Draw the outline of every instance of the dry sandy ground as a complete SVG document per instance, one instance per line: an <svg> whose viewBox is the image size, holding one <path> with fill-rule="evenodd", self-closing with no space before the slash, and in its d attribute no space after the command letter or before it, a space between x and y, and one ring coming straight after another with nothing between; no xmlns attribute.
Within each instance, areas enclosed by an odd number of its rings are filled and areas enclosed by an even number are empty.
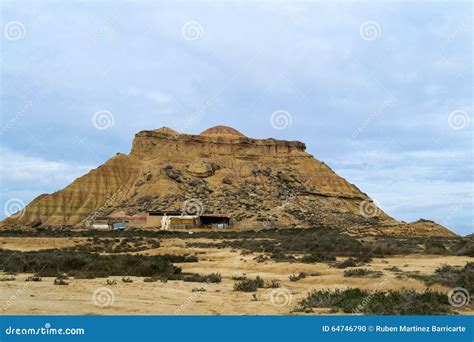
<svg viewBox="0 0 474 342"><path fill-rule="evenodd" d="M67 286L53 286L54 278L45 278L40 282L25 282L27 274L17 275L15 281L0 281L0 314L107 315L115 314L150 315L288 315L300 300L306 297L307 293L314 289L327 289L356 287L371 290L380 290L410 288L422 291L427 287L420 281L408 277L397 278L397 274L383 269L394 265L405 271L418 271L422 274L431 274L438 267L444 264L463 266L474 258L451 256L426 256L412 255L373 260L365 267L375 270L383 271L383 278L343 278L343 270L331 267L323 263L310 264L296 263L279 263L268 261L259 263L253 260L256 254L242 256L239 251L232 251L228 249L212 249L186 248L185 241L178 239L163 240L159 249L145 251L150 254L165 253L185 254L198 253L200 262L194 263L183 263L178 265L186 272L205 274L217 272L223 276L223 282L216 284L208 284L176 281L145 283L142 278L132 277L134 283L123 283L120 277L109 277L117 281L117 285L106 285L106 279L69 279ZM81 239L47 238L32 238L26 243L24 238L2 239L2 248L28 250L56 247L66 247L81 243ZM255 294L233 291L234 280L230 277L244 274L250 278L259 275L266 280L277 279L281 284L281 289L259 289ZM289 275L300 272L317 274L292 283L289 279ZM474 314L472 307L465 307L458 311L462 314ZM442 286L433 286L434 289L446 292L450 289ZM192 292L196 288L203 288L206 292ZM204 239L193 239L192 241L212 242ZM329 310L322 309L319 313L328 314ZM108 304L103 307L95 304Z"/></svg>
<svg viewBox="0 0 474 342"><path fill-rule="evenodd" d="M61 248L73 247L77 245L86 241L86 238L76 238L78 237L70 238L54 238L24 237L2 237L0 241L0 248L5 249L11 250L26 251L31 251L44 249Z"/></svg>

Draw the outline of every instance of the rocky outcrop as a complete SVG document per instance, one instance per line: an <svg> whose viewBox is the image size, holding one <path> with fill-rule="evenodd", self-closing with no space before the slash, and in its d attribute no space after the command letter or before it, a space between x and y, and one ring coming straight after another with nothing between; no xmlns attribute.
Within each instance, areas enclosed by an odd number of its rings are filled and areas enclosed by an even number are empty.
<svg viewBox="0 0 474 342"><path fill-rule="evenodd" d="M279 226L299 226L324 225L341 228L396 226L401 223L390 217L376 206L369 197L355 186L339 176L325 164L305 151L306 147L302 142L270 139L251 139L231 127L218 126L209 129L198 135L181 134L168 128L140 132L136 134L130 155L119 154L98 168L79 178L66 188L51 195L42 195L29 204L23 214L3 221L3 226L11 224L29 224L40 221L51 225L66 224L77 225L98 212L102 215L118 213L133 215L139 215L151 210L180 210L186 201L195 201L208 213L231 213L240 229Z"/></svg>
<svg viewBox="0 0 474 342"><path fill-rule="evenodd" d="M386 222L374 225L355 225L348 229L347 230L348 233L355 236L376 236L380 235L403 236L414 236L437 237L453 237L458 236L445 227L432 221L420 219L420 220L411 223L399 222Z"/></svg>
<svg viewBox="0 0 474 342"><path fill-rule="evenodd" d="M222 136L223 135L227 135L245 137L244 135L235 129L227 126L218 125L220 126L215 126L204 131L199 135L203 136L218 135Z"/></svg>

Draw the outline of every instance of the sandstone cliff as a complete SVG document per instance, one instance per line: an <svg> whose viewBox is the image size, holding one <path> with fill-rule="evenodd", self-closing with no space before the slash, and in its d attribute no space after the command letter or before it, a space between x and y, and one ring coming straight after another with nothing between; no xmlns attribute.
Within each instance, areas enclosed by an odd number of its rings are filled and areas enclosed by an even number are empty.
<svg viewBox="0 0 474 342"><path fill-rule="evenodd" d="M196 135L181 134L168 128L136 133L130 155L119 154L75 181L64 189L53 194L40 196L30 203L22 214L15 218L7 218L2 225L42 223L53 225L78 225L92 215L141 215L151 210L181 210L190 203L207 213L229 213L234 217L237 227L243 229L276 226L299 226L322 225L353 230L378 227L375 231L414 234L411 225L404 225L390 217L376 206L369 197L355 186L336 174L327 166L305 151L305 144L295 141L286 141L271 139L250 139L231 127L217 126ZM429 234L443 236L453 234L443 227L430 230Z"/></svg>

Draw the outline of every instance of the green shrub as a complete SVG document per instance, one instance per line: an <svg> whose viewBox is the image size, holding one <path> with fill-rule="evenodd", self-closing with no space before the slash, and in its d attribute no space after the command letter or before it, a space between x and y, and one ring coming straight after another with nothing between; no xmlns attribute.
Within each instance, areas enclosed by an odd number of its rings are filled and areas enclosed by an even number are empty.
<svg viewBox="0 0 474 342"><path fill-rule="evenodd" d="M54 281L54 285L69 285L69 283L65 281L66 280L60 278L56 278Z"/></svg>
<svg viewBox="0 0 474 342"><path fill-rule="evenodd" d="M301 272L297 275L293 274L289 276L289 280L293 282L300 281L298 280L302 279L306 278L307 274L305 272Z"/></svg>
<svg viewBox="0 0 474 342"><path fill-rule="evenodd" d="M255 292L259 288L264 288L265 284L264 280L259 276L258 276L254 279L246 279L238 282L234 284L234 291L251 292Z"/></svg>
<svg viewBox="0 0 474 342"><path fill-rule="evenodd" d="M356 260L352 258L349 258L341 262L336 264L335 267L341 269L343 269L349 267L355 267L357 266L357 262Z"/></svg>
<svg viewBox="0 0 474 342"><path fill-rule="evenodd" d="M474 257L474 237L472 234L470 237L466 237L463 239L454 244L451 248L451 255L465 255L470 257Z"/></svg>
<svg viewBox="0 0 474 342"><path fill-rule="evenodd" d="M237 281L239 281L247 279L248 278L244 275L233 275L231 279Z"/></svg>
<svg viewBox="0 0 474 342"><path fill-rule="evenodd" d="M222 278L220 274L218 273L210 273L212 274L208 275L208 279L207 282L212 283L220 283L222 280Z"/></svg>
<svg viewBox="0 0 474 342"><path fill-rule="evenodd" d="M308 294L307 298L300 301L294 311L301 312L312 312L314 308L332 308L337 311L340 310L346 313L361 313L373 315L431 315L448 314L452 313L446 295L441 293L428 290L422 293L418 293L412 290L392 291L384 292L380 291L370 292L359 289L354 289L340 290L338 289L333 291L329 290L314 291Z"/></svg>
<svg viewBox="0 0 474 342"><path fill-rule="evenodd" d="M314 253L312 254L303 256L300 260L301 262L306 263L313 263L324 262L335 261L336 259L336 257L335 256L331 254L326 254Z"/></svg>
<svg viewBox="0 0 474 342"><path fill-rule="evenodd" d="M356 269L351 269L344 271L344 277L381 277L383 272L371 270L364 268L354 268Z"/></svg>
<svg viewBox="0 0 474 342"><path fill-rule="evenodd" d="M208 275L190 274L183 275L183 280L186 282L191 282L212 283L219 283L223 280L222 279L221 275L218 273L212 273Z"/></svg>
<svg viewBox="0 0 474 342"><path fill-rule="evenodd" d="M470 292L474 292L474 262L469 262L463 267L456 267L445 265L435 270L434 274L429 276L419 276L420 279L425 281L429 285L437 283L450 287L462 287L466 289Z"/></svg>
<svg viewBox="0 0 474 342"><path fill-rule="evenodd" d="M270 280L272 281L266 282L264 287L267 288L280 288L281 285L280 284L278 280L274 279Z"/></svg>
<svg viewBox="0 0 474 342"><path fill-rule="evenodd" d="M401 272L403 271L399 268L395 266L390 267L386 268L385 269L385 270L393 272Z"/></svg>
<svg viewBox="0 0 474 342"><path fill-rule="evenodd" d="M0 250L0 264L5 272L28 273L35 273L36 275L45 277L50 276L55 277L63 275L89 279L98 277L119 276L129 275L130 276L143 276L147 277L164 275L167 276L181 273L181 268L173 265L172 262L194 262L196 256L157 255L149 256L124 254L118 255L103 255L81 251L76 251L68 249L53 249L49 250L22 252L4 250Z"/></svg>
<svg viewBox="0 0 474 342"><path fill-rule="evenodd" d="M447 251L447 249L443 243L439 241L427 240L424 244L425 248L425 252L428 254L442 254L440 255L448 254Z"/></svg>

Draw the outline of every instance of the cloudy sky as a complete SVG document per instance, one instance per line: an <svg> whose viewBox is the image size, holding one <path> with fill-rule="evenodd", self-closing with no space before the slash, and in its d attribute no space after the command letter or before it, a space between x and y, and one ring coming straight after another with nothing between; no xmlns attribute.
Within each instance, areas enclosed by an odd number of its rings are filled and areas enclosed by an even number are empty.
<svg viewBox="0 0 474 342"><path fill-rule="evenodd" d="M75 2L53 1L2 1L1 73L0 178L2 218L12 202L28 202L38 195L58 190L80 175L99 165L117 152L128 153L135 132L166 126L195 135L210 126L222 124L234 127L250 137L271 137L305 142L310 152L372 197L389 214L401 220L434 219L461 234L473 233L473 166L472 41L473 11L471 2L283 2L161 2L91 1Z"/></svg>

